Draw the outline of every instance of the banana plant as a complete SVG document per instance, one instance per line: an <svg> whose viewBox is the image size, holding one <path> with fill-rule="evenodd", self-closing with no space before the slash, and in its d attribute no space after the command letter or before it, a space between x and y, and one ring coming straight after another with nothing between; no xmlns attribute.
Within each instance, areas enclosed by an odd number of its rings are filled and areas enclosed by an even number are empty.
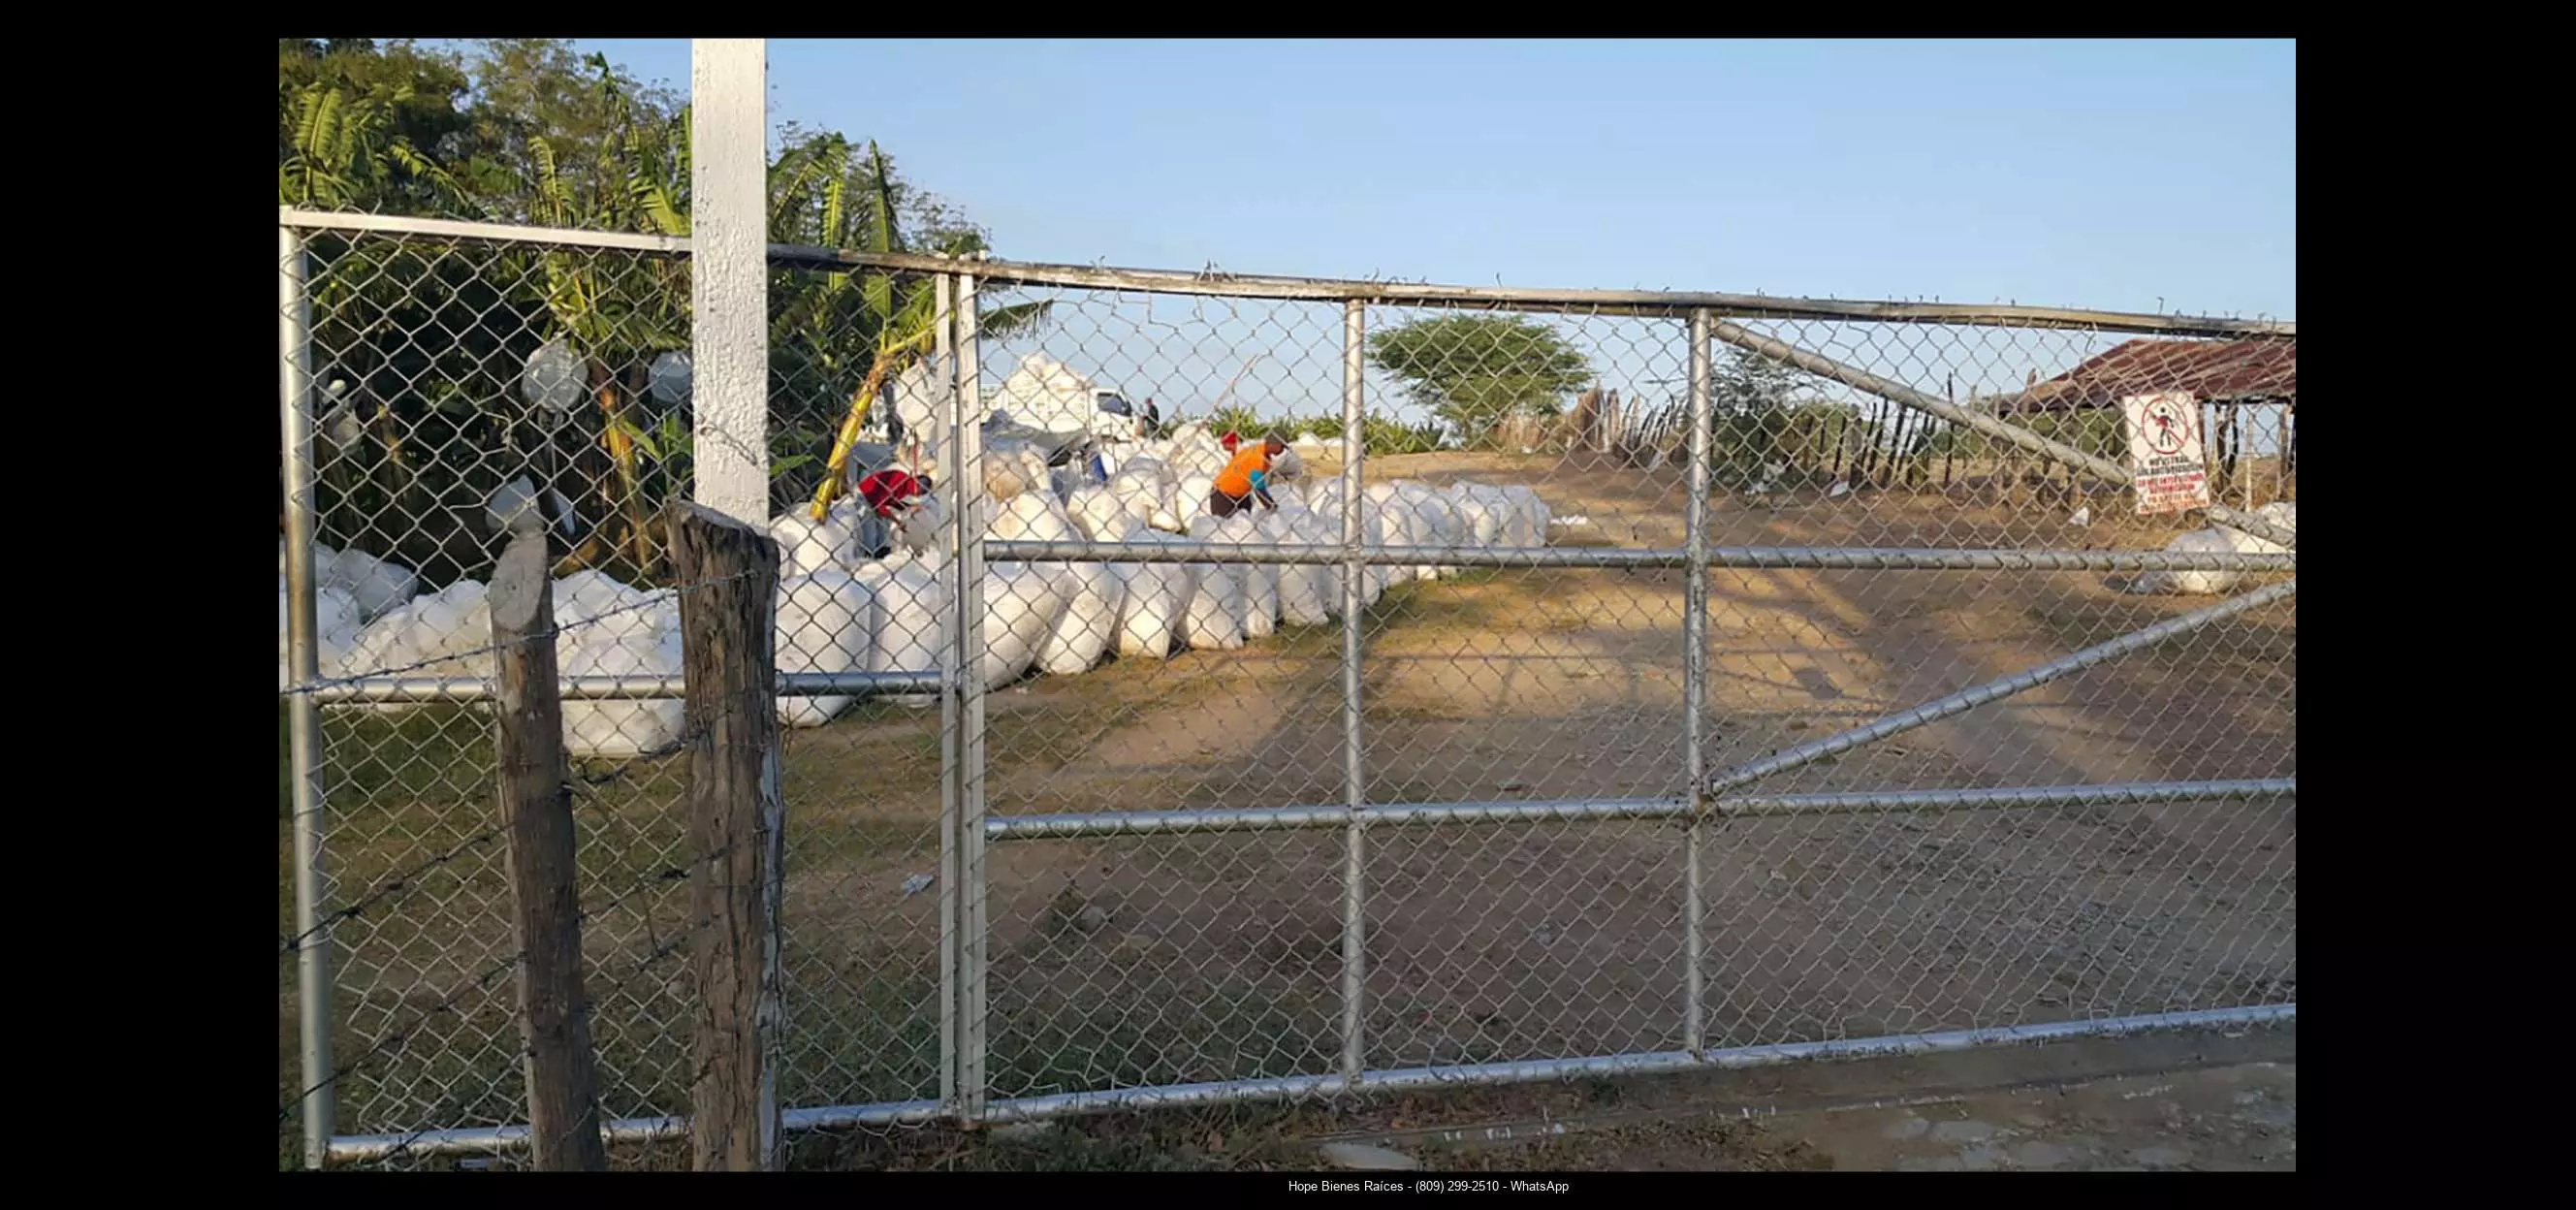
<svg viewBox="0 0 2576 1210"><path fill-rule="evenodd" d="M683 269L667 261L587 252L548 252L540 258L550 340L563 340L585 361L589 391L600 415L600 440L614 473L604 503L624 520L624 548L639 572L649 572L655 561L654 539L643 494L638 428L629 418L627 392L610 366L660 351L687 347L687 287ZM598 85L619 121L612 162L600 178L581 183L562 171L554 143L542 136L528 141L535 169L529 217L539 225L685 236L689 150L687 111L670 123L643 122L604 59L593 58Z"/></svg>
<svg viewBox="0 0 2576 1210"><path fill-rule="evenodd" d="M420 190L434 210L462 204L469 194L460 182L395 130L395 111L416 96L410 85L384 86L356 94L318 80L298 88L284 101L287 112L279 165L279 204L305 208L348 209L380 196L388 189Z"/></svg>
<svg viewBox="0 0 2576 1210"><path fill-rule="evenodd" d="M849 459L874 405L892 380L928 356L936 347L936 297L930 281L876 272L798 275L777 307L772 343L837 389L849 384L848 406L833 435L810 507L818 520L851 487ZM793 141L771 172L771 234L778 241L870 252L904 252L912 242L901 227L904 196L888 158L871 142L862 158L848 139L829 135ZM996 308L978 318L983 330L999 335L1027 329L1045 318L1045 303ZM982 249L982 235L969 229L929 233L931 246L956 256Z"/></svg>

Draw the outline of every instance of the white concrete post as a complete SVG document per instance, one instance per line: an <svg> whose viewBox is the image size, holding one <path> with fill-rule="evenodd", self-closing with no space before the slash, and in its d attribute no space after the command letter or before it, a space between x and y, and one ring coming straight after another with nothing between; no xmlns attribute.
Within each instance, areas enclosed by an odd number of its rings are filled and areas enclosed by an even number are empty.
<svg viewBox="0 0 2576 1210"><path fill-rule="evenodd" d="M754 524L766 524L769 514L766 430L768 375L765 80L765 39L693 39L692 44L692 315L695 501L727 515Z"/></svg>

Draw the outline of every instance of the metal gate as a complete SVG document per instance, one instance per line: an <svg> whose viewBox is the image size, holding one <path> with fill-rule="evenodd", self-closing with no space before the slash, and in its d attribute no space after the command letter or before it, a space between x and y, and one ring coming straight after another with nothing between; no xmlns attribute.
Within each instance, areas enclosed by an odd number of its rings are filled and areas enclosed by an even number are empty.
<svg viewBox="0 0 2576 1210"><path fill-rule="evenodd" d="M832 671L781 641L794 698L865 697L825 726L788 731L779 1099L790 1131L1755 1065L2294 1017L2294 529L2254 500L2287 494L2293 326L2082 312L1617 291L1539 291L1143 272L777 248L772 298L807 281L877 283L935 314L921 370L900 384L948 518L921 583L874 590L873 663ZM337 1162L487 1151L518 1140L498 866L474 771L480 681L343 660L300 640L291 667L293 929L307 1154ZM288 580L307 611L330 576L303 544L400 546L423 512L366 479L388 462L359 435L316 446L317 427L405 423L452 405L508 425L543 419L516 368L566 317L473 302L585 265L605 292L670 290L688 241L292 213L281 219ZM1302 431L1304 515L1242 546L993 528L981 421L1038 354L1177 417ZM681 973L671 970L674 769L650 751L599 767L584 849L606 1114L613 1139L664 1137L685 1108ZM2161 552L2182 522L2133 512L2117 401L2156 390L2189 393L2218 447L2209 541ZM1219 586L1249 603L1174 622L1186 649L1029 678L1106 564L1120 599L1186 577L1184 615ZM845 344L882 335L772 310L770 457L810 413L826 434L851 392ZM666 698L672 679L567 674L568 701ZM375 419L333 402L327 368L365 358ZM1677 431L1626 420L1611 392L1680 410ZM938 633L886 634L898 598ZM1152 627L1118 605L1108 649ZM666 326L618 355L689 347ZM325 854L367 870L350 886L325 878ZM772 506L803 500L805 483L782 471ZM936 661L886 668L898 640ZM407 430L466 444L467 424ZM1155 504L1188 510L1193 478Z"/></svg>

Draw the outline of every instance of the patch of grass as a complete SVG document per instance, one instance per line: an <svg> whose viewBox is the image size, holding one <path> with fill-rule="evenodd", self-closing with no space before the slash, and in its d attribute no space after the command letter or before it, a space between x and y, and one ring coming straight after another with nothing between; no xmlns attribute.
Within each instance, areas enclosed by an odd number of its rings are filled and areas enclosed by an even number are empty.
<svg viewBox="0 0 2576 1210"><path fill-rule="evenodd" d="M1772 1134L1761 1122L1704 1118L1695 1120L1656 1121L1556 1135L1518 1146L1446 1148L1427 1167L1455 1171L1549 1172L1646 1170L1715 1171L1827 1171L1835 1167L1831 1158L1803 1140L1784 1140Z"/></svg>
<svg viewBox="0 0 2576 1210"><path fill-rule="evenodd" d="M939 1009L935 958L928 971L897 969L898 957L882 954L877 962L832 961L824 955L792 955L786 1006L791 1024L782 1046L779 1092L783 1106L808 1106L880 1103L934 1097L938 1094Z"/></svg>
<svg viewBox="0 0 2576 1210"><path fill-rule="evenodd" d="M1281 1077L1331 1070L1338 1044L1335 1039L1336 1008L1294 993L1222 977L1186 990L1158 988L1152 1001L1128 998L1072 1003L1054 999L1022 999L996 988L989 1066L996 1096L1019 1096L1094 1089Z"/></svg>

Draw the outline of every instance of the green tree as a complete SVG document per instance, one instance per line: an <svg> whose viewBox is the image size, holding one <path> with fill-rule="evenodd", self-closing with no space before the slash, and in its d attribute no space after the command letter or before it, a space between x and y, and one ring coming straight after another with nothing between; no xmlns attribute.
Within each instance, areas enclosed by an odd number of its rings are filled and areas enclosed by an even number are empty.
<svg viewBox="0 0 2576 1210"><path fill-rule="evenodd" d="M630 212L650 200L632 196L641 160L657 152L678 170L671 193L685 198L687 119L685 99L668 88L640 82L599 55L579 56L568 41L549 39L489 39L478 42L466 65L472 80L472 125L450 145L490 167L477 181L489 219L543 224L549 205L562 205L547 194L577 198L584 216L614 224L606 229L671 233L662 219L643 221Z"/></svg>
<svg viewBox="0 0 2576 1210"><path fill-rule="evenodd" d="M1769 467L1780 466L1802 472L1813 471L1814 447L1806 438L1814 419L1798 402L1798 395L1809 379L1785 364L1739 349L1712 369L1712 469L1718 481L1733 487L1766 481Z"/></svg>
<svg viewBox="0 0 2576 1210"><path fill-rule="evenodd" d="M638 410L654 356L688 346L689 295L685 264L668 258L526 247L453 247L395 238L317 233L310 238L316 358L368 435L333 452L323 491L327 530L344 543L372 531L397 537L407 560L434 577L475 573L473 544L450 540L419 548L426 522L465 514L498 480L565 444L573 456L565 493L605 511L617 541L576 559L622 558L647 575L655 558L645 531L656 498L686 486L691 449L683 418ZM685 99L554 40L490 40L459 56L402 42L280 40L280 204L681 236L690 232L690 145ZM931 346L934 293L927 278L782 270L772 278L773 474L783 502L815 490L815 465L847 456L831 439L845 409L853 420ZM905 181L882 150L833 133L789 128L769 175L772 241L858 250L970 254L987 248L988 234L936 197ZM590 404L559 425L532 418L518 395L519 372L542 344L565 343L586 372ZM1043 305L987 302L978 320L986 333L1011 334L1044 320ZM802 399L822 403L810 429Z"/></svg>
<svg viewBox="0 0 2576 1210"><path fill-rule="evenodd" d="M850 455L874 409L890 393L895 379L935 349L936 295L930 280L883 273L839 273L790 270L772 276L772 381L829 397L840 412L811 499L817 516L849 488ZM774 242L869 252L925 251L954 257L986 250L987 233L899 178L891 159L872 141L863 150L843 135L791 126L782 132L782 151L769 172L770 233ZM977 314L978 331L996 337L1026 332L1048 313L1044 303L986 306Z"/></svg>
<svg viewBox="0 0 2576 1210"><path fill-rule="evenodd" d="M279 40L279 203L298 207L412 214L443 214L457 209L466 192L444 167L473 123L460 108L468 80L453 57L424 52L405 41L380 47L368 39Z"/></svg>
<svg viewBox="0 0 2576 1210"><path fill-rule="evenodd" d="M1368 348L1376 364L1403 383L1410 400L1446 422L1464 441L1481 442L1503 421L1516 417L1557 415L1566 396L1592 381L1588 361L1553 328L1537 321L1494 315L1457 314L1418 320L1371 335Z"/></svg>

